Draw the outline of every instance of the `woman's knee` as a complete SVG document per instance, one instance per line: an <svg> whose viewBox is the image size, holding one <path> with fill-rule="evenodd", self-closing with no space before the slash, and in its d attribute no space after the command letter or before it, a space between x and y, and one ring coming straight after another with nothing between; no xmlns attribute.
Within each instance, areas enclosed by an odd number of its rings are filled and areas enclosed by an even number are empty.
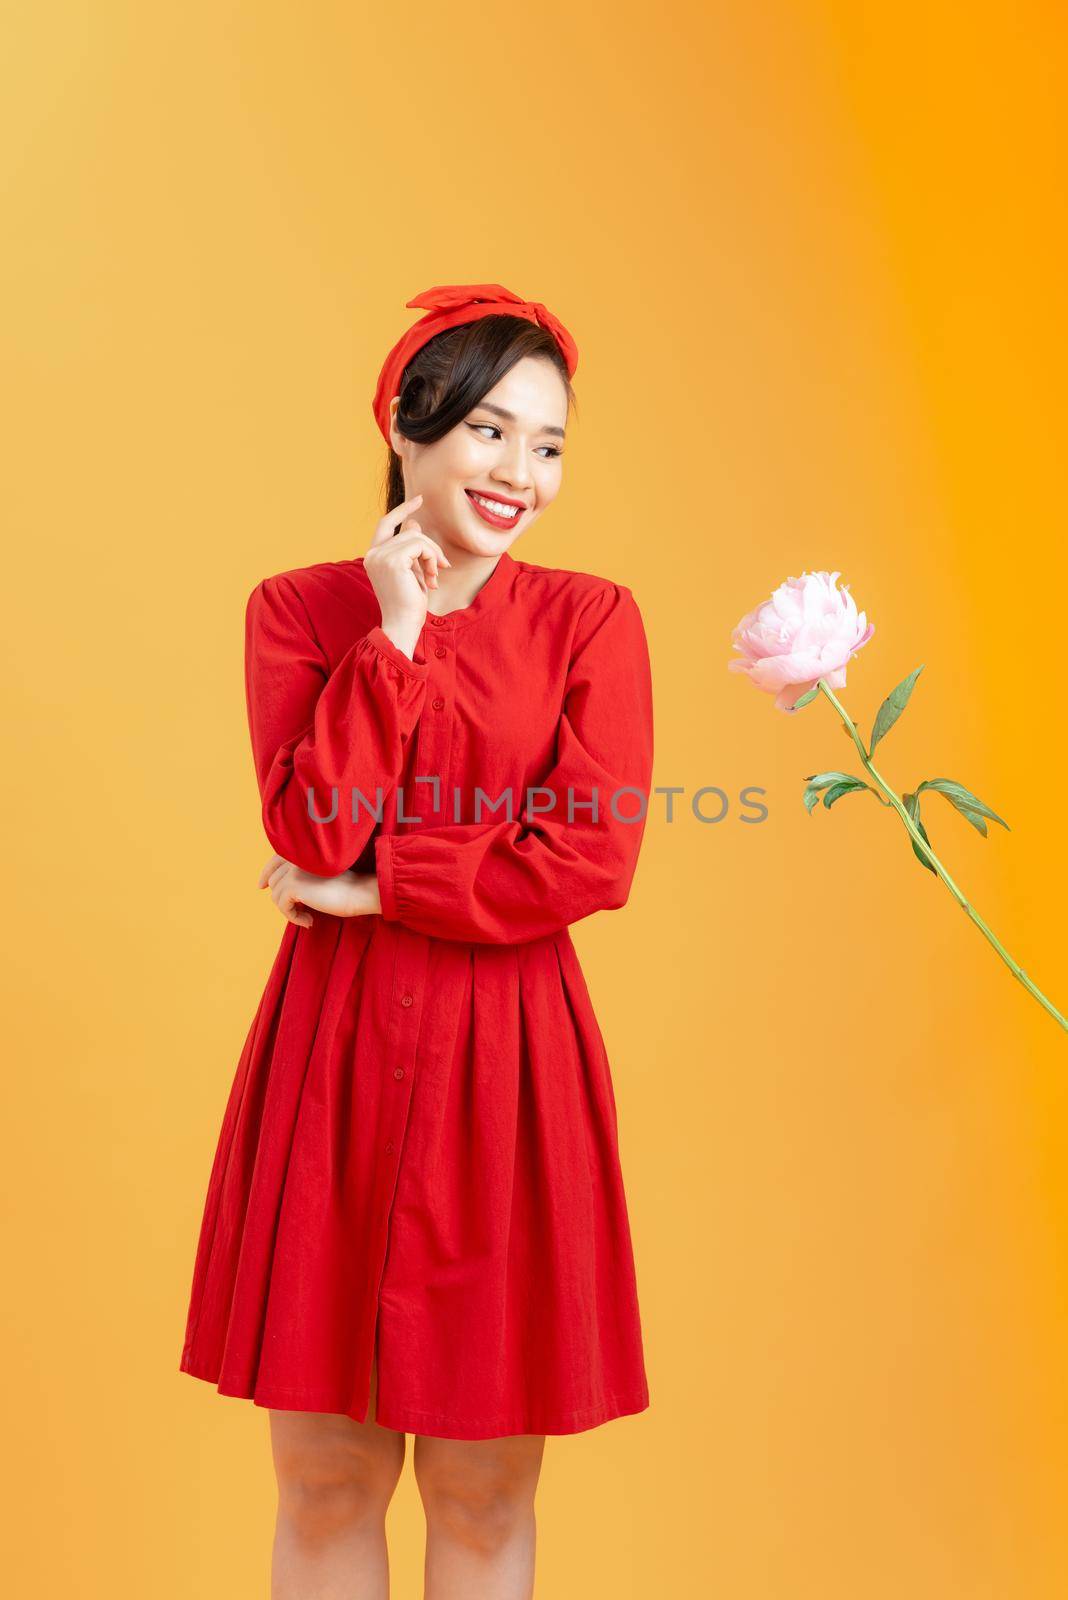
<svg viewBox="0 0 1068 1600"><path fill-rule="evenodd" d="M501 1440L457 1441L416 1437L414 1472L430 1527L470 1547L489 1553L506 1545L519 1529L528 1526L532 1515L545 1437L525 1435Z"/></svg>
<svg viewBox="0 0 1068 1600"><path fill-rule="evenodd" d="M383 1518L398 1481L404 1460L404 1436L370 1423L359 1424L346 1417L272 1411L272 1448L278 1487L279 1511L299 1536L310 1542L325 1541L365 1521Z"/></svg>

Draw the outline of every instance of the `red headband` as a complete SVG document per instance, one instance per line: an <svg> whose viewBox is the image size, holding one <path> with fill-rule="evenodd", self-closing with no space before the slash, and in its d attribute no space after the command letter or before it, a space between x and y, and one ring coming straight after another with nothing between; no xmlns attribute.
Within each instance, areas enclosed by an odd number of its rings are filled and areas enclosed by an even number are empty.
<svg viewBox="0 0 1068 1600"><path fill-rule="evenodd" d="M399 391L404 370L414 354L434 336L446 330L491 315L513 315L541 325L553 335L564 358L569 377L574 375L578 361L577 345L562 323L539 302L528 302L499 284L439 286L425 291L405 303L409 307L429 308L427 313L407 331L388 354L380 373L372 406L375 418L385 439L389 444L389 403Z"/></svg>

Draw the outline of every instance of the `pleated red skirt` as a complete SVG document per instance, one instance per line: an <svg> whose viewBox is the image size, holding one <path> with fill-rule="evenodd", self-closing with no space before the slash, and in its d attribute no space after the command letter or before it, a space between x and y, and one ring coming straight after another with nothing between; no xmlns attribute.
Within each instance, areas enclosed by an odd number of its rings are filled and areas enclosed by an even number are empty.
<svg viewBox="0 0 1068 1600"><path fill-rule="evenodd" d="M618 1153L615 1103L605 1051L568 933L513 947L467 946L411 934L375 918L323 919L315 929L287 928L231 1088L210 1178L180 1369L264 1406L367 1416L372 1356L377 1353L376 1420L400 1431L455 1438L576 1432L649 1405L631 1243Z"/></svg>

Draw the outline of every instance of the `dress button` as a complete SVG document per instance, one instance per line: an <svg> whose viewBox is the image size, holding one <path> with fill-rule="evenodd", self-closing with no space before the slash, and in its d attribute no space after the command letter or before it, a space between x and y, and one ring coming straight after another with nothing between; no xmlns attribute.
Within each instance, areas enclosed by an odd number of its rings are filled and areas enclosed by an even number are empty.
<svg viewBox="0 0 1068 1600"><path fill-rule="evenodd" d="M394 1069L394 1074L395 1079L400 1080L404 1078L405 1072L403 1068L398 1067Z"/></svg>
<svg viewBox="0 0 1068 1600"><path fill-rule="evenodd" d="M386 1141L385 1148L386 1153L392 1153L395 1149L393 1141Z"/></svg>
<svg viewBox="0 0 1068 1600"><path fill-rule="evenodd" d="M436 657L440 658L444 658L447 654L447 650L444 648L436 648L435 653Z"/></svg>
<svg viewBox="0 0 1068 1600"><path fill-rule="evenodd" d="M445 701L443 697L437 695L432 702L433 707L436 709L440 709L444 707Z"/></svg>
<svg viewBox="0 0 1068 1600"><path fill-rule="evenodd" d="M406 1007L410 1007L414 1002L414 997L409 993L407 993L401 997L401 1004Z"/></svg>

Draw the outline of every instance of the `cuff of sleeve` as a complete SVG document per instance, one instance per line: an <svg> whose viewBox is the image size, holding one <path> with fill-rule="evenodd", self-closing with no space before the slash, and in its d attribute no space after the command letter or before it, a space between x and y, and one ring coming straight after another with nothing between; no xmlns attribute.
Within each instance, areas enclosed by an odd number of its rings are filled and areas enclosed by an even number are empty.
<svg viewBox="0 0 1068 1600"><path fill-rule="evenodd" d="M392 849L392 835L379 835L374 842L376 871L381 907L380 913L385 920L392 921L398 920L398 912L394 874L394 863Z"/></svg>
<svg viewBox="0 0 1068 1600"><path fill-rule="evenodd" d="M423 658L410 658L387 636L381 626L375 626L365 636L366 641L379 651L392 664L410 676L422 680L429 676L429 663Z"/></svg>

